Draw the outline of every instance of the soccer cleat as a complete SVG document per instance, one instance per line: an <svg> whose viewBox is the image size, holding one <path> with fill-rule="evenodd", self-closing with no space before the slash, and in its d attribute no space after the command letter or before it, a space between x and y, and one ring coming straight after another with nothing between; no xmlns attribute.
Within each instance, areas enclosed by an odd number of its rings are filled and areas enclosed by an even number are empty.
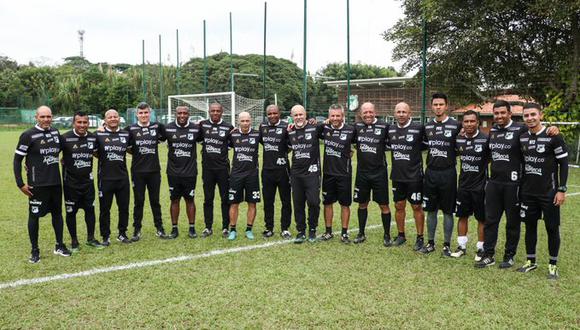
<svg viewBox="0 0 580 330"><path fill-rule="evenodd" d="M29 262L35 264L33 263L38 263L40 260L40 253L39 249L32 249L31 251L31 255L29 259Z"/></svg>
<svg viewBox="0 0 580 330"><path fill-rule="evenodd" d="M105 246L99 242L99 241L95 239L90 239L92 240L88 240L85 244L90 247L92 247L96 249L101 249L105 248Z"/></svg>
<svg viewBox="0 0 580 330"><path fill-rule="evenodd" d="M134 233L131 239L132 242L136 242L140 240L141 236L141 230L139 229L135 229Z"/></svg>
<svg viewBox="0 0 580 330"><path fill-rule="evenodd" d="M320 236L320 240L325 241L331 240L334 236L332 233L325 233Z"/></svg>
<svg viewBox="0 0 580 330"><path fill-rule="evenodd" d="M281 232L281 237L286 240L288 240L292 238L292 234L287 230L285 230Z"/></svg>
<svg viewBox="0 0 580 330"><path fill-rule="evenodd" d="M222 229L222 237L225 238L229 238L229 230L227 228L223 228L225 229Z"/></svg>
<svg viewBox="0 0 580 330"><path fill-rule="evenodd" d="M493 257L489 256L485 256L481 261L475 263L475 268L486 268L491 266L495 264L495 260Z"/></svg>
<svg viewBox="0 0 580 330"><path fill-rule="evenodd" d="M166 234L163 227L158 227L160 228L157 228L156 232L156 236L161 239L167 238L166 235Z"/></svg>
<svg viewBox="0 0 580 330"><path fill-rule="evenodd" d="M229 232L228 235L227 239L231 241L236 240L237 236L237 231L233 231L233 230Z"/></svg>
<svg viewBox="0 0 580 330"><path fill-rule="evenodd" d="M481 261L484 256L484 250L482 249L478 249L474 258L474 261L477 262Z"/></svg>
<svg viewBox="0 0 580 330"><path fill-rule="evenodd" d="M354 244L360 244L366 241L366 236L364 234L360 234L361 233L357 234L357 235L353 241Z"/></svg>
<svg viewBox="0 0 580 330"><path fill-rule="evenodd" d="M213 233L212 229L206 228L202 231L201 237L204 238L206 238L212 235Z"/></svg>
<svg viewBox="0 0 580 330"><path fill-rule="evenodd" d="M254 240L255 238L254 234L252 230L247 230L245 233L246 238L250 240Z"/></svg>
<svg viewBox="0 0 580 330"><path fill-rule="evenodd" d="M397 236L397 237L392 243L393 246L400 246L406 243L406 238L402 236Z"/></svg>
<svg viewBox="0 0 580 330"><path fill-rule="evenodd" d="M262 237L265 238L269 238L273 236L274 234L272 230L267 229L262 232Z"/></svg>
<svg viewBox="0 0 580 330"><path fill-rule="evenodd" d="M414 250L417 251L421 250L423 248L424 244L424 239L421 237L417 237L414 247Z"/></svg>
<svg viewBox="0 0 580 330"><path fill-rule="evenodd" d="M176 239L179 235L179 231L177 227L173 227L171 231L170 235L167 236L168 239Z"/></svg>
<svg viewBox="0 0 580 330"><path fill-rule="evenodd" d="M347 234L342 234L341 237L341 242L345 244L350 244L351 242L350 238L349 240L349 235Z"/></svg>
<svg viewBox="0 0 580 330"><path fill-rule="evenodd" d="M103 242L102 240L101 244L103 247L107 247L110 246L110 238L108 237L103 237Z"/></svg>
<svg viewBox="0 0 580 330"><path fill-rule="evenodd" d="M442 251L442 257L451 257L451 251L449 246L445 245L444 244Z"/></svg>
<svg viewBox="0 0 580 330"><path fill-rule="evenodd" d="M393 246L393 242L390 237L389 235L384 235L383 240L383 244L385 247L389 247Z"/></svg>
<svg viewBox="0 0 580 330"><path fill-rule="evenodd" d="M548 273L547 278L551 280L555 280L559 278L559 272L558 267L557 265L549 264L548 267Z"/></svg>
<svg viewBox="0 0 580 330"><path fill-rule="evenodd" d="M135 241L133 241L128 239L128 238L125 233L120 233L117 238L118 241L124 244L129 244L133 242Z"/></svg>
<svg viewBox="0 0 580 330"><path fill-rule="evenodd" d="M65 257L70 257L71 255L71 251L67 249L66 245L64 244L57 244L53 252L55 255L59 255Z"/></svg>
<svg viewBox="0 0 580 330"><path fill-rule="evenodd" d="M428 243L428 244L423 246L418 252L422 254L427 255L434 252L435 250L435 245L433 244Z"/></svg>
<svg viewBox="0 0 580 330"><path fill-rule="evenodd" d="M294 243L297 244L301 244L305 242L306 240L306 236L304 232L299 232L294 240Z"/></svg>
<svg viewBox="0 0 580 330"><path fill-rule="evenodd" d="M80 245L78 241L79 240L76 240L71 242L71 252L75 252L75 253L80 251Z"/></svg>
<svg viewBox="0 0 580 330"><path fill-rule="evenodd" d="M311 243L317 242L318 240L316 236L316 231L309 231L308 237L308 241Z"/></svg>
<svg viewBox="0 0 580 330"><path fill-rule="evenodd" d="M197 238L197 234L195 228L196 227L191 226L189 227L188 236L191 238Z"/></svg>
<svg viewBox="0 0 580 330"><path fill-rule="evenodd" d="M513 258L514 257L504 257L503 263L502 261L499 265L500 270L501 269L505 269L510 268L513 266L514 266L515 262Z"/></svg>
<svg viewBox="0 0 580 330"><path fill-rule="evenodd" d="M451 257L455 258L459 258L466 255L466 249L460 248L462 247L457 247L456 251L450 254Z"/></svg>
<svg viewBox="0 0 580 330"><path fill-rule="evenodd" d="M526 273L534 270L538 268L537 263L532 263L532 261L531 260L527 260L525 264L521 267L516 270L519 272Z"/></svg>

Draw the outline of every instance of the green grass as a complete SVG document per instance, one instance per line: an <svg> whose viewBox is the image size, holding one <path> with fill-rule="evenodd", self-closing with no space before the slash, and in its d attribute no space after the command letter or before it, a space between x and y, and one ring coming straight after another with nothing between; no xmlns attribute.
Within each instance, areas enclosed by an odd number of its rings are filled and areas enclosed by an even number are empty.
<svg viewBox="0 0 580 330"><path fill-rule="evenodd" d="M525 275L496 268L477 270L473 268L475 220L470 221L469 257L459 260L440 259L439 253L426 257L415 254L410 245L388 249L382 248L382 229L368 230L369 240L361 246L345 246L335 241L298 246L291 244L205 258L0 290L0 328L87 328L91 327L188 328L384 328L392 326L413 328L440 327L469 328L580 328L580 278L578 274L580 229L576 223L580 209L580 195L569 197L562 211L561 280L554 282L546 280L547 264L547 248L545 230L540 225L538 250L540 269ZM0 213L1 283L171 257L198 254L213 250L264 243L262 238L250 243L243 238L231 243L216 235L207 240L186 238L187 223L183 209L180 221L181 236L177 240L163 241L155 238L150 210L146 206L143 241L127 246L116 243L100 252L85 247L70 259L52 255L54 239L49 217L42 218L40 244L42 261L34 266L27 262L30 250L27 233L27 200L15 186L12 173L12 157L19 131L0 131L0 151L5 157L0 162L0 195L2 206ZM203 230L201 181L197 181L197 231ZM569 193L580 192L580 169L571 169ZM169 229L167 181L164 176L162 196L165 225ZM259 204L255 233L263 231L263 213ZM379 224L378 207L372 206L369 225ZM524 262L523 231L516 263ZM215 202L215 229L220 229L219 203ZM81 215L78 219L79 237L84 238L85 227ZM505 237L502 227L497 250L502 251ZM240 227L245 226L245 206L240 209ZM407 223L407 234L413 239L414 225ZM356 208L353 207L351 226L356 227ZM116 228L116 210L112 210L112 228ZM162 146L161 153L165 159L166 147ZM340 230L336 219L334 229ZM65 228L66 242L70 238ZM323 228L322 213L319 223ZM441 224L437 235L442 235Z"/></svg>

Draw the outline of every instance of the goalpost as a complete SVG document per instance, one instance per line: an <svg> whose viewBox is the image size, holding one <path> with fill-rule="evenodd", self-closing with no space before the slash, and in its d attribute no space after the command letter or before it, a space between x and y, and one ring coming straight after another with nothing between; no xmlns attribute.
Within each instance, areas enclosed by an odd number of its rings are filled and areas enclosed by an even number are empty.
<svg viewBox="0 0 580 330"><path fill-rule="evenodd" d="M265 101L264 99L249 99L235 94L235 92L220 92L216 93L193 94L187 95L172 95L168 97L168 112L167 114L168 120L174 120L175 116L175 111L178 106L187 106L190 111L190 117L194 120L205 119L209 118L209 106L213 103L218 103L222 105L223 109L223 120L230 123L234 126L237 126L237 115L242 112L249 112L252 118L252 127L257 127L263 120L263 112Z"/></svg>

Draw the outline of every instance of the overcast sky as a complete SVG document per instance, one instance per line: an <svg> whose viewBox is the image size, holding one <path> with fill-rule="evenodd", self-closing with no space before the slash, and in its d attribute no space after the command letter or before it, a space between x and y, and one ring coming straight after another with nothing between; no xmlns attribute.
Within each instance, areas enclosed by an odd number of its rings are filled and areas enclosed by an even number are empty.
<svg viewBox="0 0 580 330"><path fill-rule="evenodd" d="M23 0L17 1L1 0L0 8L0 55L7 56L22 64L32 61L50 64L61 63L63 57L79 55L78 30L85 29L84 56L92 62L127 63L134 64L141 63L141 41L145 40L145 60L156 64L159 58L158 35L162 35L162 58L165 63L174 65L176 58L176 28L180 35L180 60L184 63L189 57L203 57L203 19L207 25L207 55L229 50L229 11L233 16L233 49L236 54L263 53L263 0L151 1L98 0L94 1L64 0L55 1L37 0ZM401 68L391 60L392 45L383 40L380 34L394 24L402 15L401 2L393 0L350 0L351 63L364 63ZM312 73L330 62L346 62L346 0L309 0L308 5L308 42L307 67ZM267 54L294 60L302 68L303 40L303 0L268 0L268 21Z"/></svg>

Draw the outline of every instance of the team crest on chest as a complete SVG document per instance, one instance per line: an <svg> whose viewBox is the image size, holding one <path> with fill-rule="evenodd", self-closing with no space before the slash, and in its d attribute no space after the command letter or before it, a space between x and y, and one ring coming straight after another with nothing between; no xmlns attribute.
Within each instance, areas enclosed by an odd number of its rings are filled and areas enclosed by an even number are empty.
<svg viewBox="0 0 580 330"><path fill-rule="evenodd" d="M374 133L376 135L380 135L381 133L381 129L377 128L375 128Z"/></svg>
<svg viewBox="0 0 580 330"><path fill-rule="evenodd" d="M513 139L513 132L506 132L505 137L505 139L509 140Z"/></svg>
<svg viewBox="0 0 580 330"><path fill-rule="evenodd" d="M452 134L451 130L445 130L444 132L444 136L447 137L451 137L452 135Z"/></svg>
<svg viewBox="0 0 580 330"><path fill-rule="evenodd" d="M311 133L306 133L305 135L305 139L308 140L310 140L312 137Z"/></svg>
<svg viewBox="0 0 580 330"><path fill-rule="evenodd" d="M249 143L251 144L255 144L256 140L255 142L255 138L249 138Z"/></svg>
<svg viewBox="0 0 580 330"><path fill-rule="evenodd" d="M478 153L482 152L482 145L477 144L475 145L474 146L474 151Z"/></svg>
<svg viewBox="0 0 580 330"><path fill-rule="evenodd" d="M281 128L277 128L276 130L276 134L280 135L281 134L283 133L283 129Z"/></svg>
<svg viewBox="0 0 580 330"><path fill-rule="evenodd" d="M150 131L151 136L156 136L156 129L155 131L154 129Z"/></svg>
<svg viewBox="0 0 580 330"><path fill-rule="evenodd" d="M219 134L220 137L225 137L226 132L224 131L220 131Z"/></svg>
<svg viewBox="0 0 580 330"><path fill-rule="evenodd" d="M120 137L120 141L123 143L126 143L126 141L125 137Z"/></svg>
<svg viewBox="0 0 580 330"><path fill-rule="evenodd" d="M59 139L58 136L54 136L54 141L57 143L59 143Z"/></svg>
<svg viewBox="0 0 580 330"><path fill-rule="evenodd" d="M94 147L93 142L87 142L87 145L88 149L93 149Z"/></svg>
<svg viewBox="0 0 580 330"><path fill-rule="evenodd" d="M346 140L347 136L347 134L343 133L341 133L339 138L341 139L339 140Z"/></svg>
<svg viewBox="0 0 580 330"><path fill-rule="evenodd" d="M407 136L406 134L406 141L411 142L413 142L414 138L412 134L408 134Z"/></svg>
<svg viewBox="0 0 580 330"><path fill-rule="evenodd" d="M537 145L536 150L539 153L544 153L545 151L545 145Z"/></svg>
<svg viewBox="0 0 580 330"><path fill-rule="evenodd" d="M188 141L189 140L193 140L194 136L193 137L193 133L188 133L187 136Z"/></svg>

